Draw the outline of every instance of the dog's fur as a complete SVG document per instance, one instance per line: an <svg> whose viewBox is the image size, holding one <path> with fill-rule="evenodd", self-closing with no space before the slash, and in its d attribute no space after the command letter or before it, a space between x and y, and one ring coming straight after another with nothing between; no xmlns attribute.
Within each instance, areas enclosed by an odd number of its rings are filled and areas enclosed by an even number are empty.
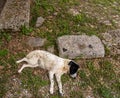
<svg viewBox="0 0 120 98"><path fill-rule="evenodd" d="M29 64L23 64L23 65L19 71L18 71L20 74L22 70L26 67L32 67L32 68L40 66L42 68L48 70L49 74L50 84L50 94L53 94L54 88L54 74L58 83L59 91L60 94L63 95L62 86L61 80L61 76L65 73L69 72L70 76L74 78L75 78L77 74L76 73L79 67L78 65L71 60L67 59L64 59L50 53L46 51L40 50L35 50L31 52L27 55L27 56L20 60L15 63L19 63L24 61L28 63Z"/></svg>

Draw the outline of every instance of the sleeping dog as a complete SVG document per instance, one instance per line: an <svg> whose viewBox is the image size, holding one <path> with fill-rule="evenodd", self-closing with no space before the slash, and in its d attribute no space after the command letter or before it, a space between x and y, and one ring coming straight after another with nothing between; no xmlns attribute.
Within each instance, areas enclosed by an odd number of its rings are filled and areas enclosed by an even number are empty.
<svg viewBox="0 0 120 98"><path fill-rule="evenodd" d="M54 90L54 75L55 75L58 85L60 95L64 95L63 94L62 88L61 77L63 74L68 72L72 78L76 78L77 74L77 71L79 67L80 66L71 60L67 59L65 59L61 58L46 51L40 50L35 50L31 52L27 55L27 56L20 60L16 61L16 63L19 63L24 61L28 63L27 64L23 64L23 65L20 70L17 71L19 72L20 74L22 70L26 67L32 67L32 68L40 66L42 68L48 70L49 74L50 84L50 94L53 94Z"/></svg>

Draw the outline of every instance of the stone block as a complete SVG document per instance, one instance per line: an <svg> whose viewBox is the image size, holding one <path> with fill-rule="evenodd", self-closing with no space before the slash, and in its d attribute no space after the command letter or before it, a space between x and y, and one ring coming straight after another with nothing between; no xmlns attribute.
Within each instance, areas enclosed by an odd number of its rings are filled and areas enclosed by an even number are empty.
<svg viewBox="0 0 120 98"><path fill-rule="evenodd" d="M0 29L4 29L16 31L20 30L21 26L24 25L27 27L29 27L30 10L30 0L7 0L2 11L0 15Z"/></svg>
<svg viewBox="0 0 120 98"><path fill-rule="evenodd" d="M87 58L91 58L104 57L105 54L104 47L101 41L97 36L93 35L94 36L80 35L68 35L60 37L57 40L59 51L59 56L64 57L70 58L71 59L75 59L76 57Z"/></svg>

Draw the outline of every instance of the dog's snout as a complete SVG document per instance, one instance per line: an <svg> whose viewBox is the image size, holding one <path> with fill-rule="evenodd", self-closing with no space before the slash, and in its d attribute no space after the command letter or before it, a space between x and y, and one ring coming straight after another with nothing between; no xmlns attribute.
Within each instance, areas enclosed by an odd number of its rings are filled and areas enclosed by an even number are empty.
<svg viewBox="0 0 120 98"><path fill-rule="evenodd" d="M76 73L71 75L70 76L74 79L76 79L77 74Z"/></svg>

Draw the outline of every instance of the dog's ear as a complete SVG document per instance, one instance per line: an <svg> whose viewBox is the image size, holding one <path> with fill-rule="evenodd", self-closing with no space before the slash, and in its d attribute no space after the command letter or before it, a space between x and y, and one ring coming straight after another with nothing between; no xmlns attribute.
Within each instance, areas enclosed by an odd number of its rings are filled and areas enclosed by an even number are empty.
<svg viewBox="0 0 120 98"><path fill-rule="evenodd" d="M67 64L70 66L75 66L79 68L79 65L74 62L75 61L71 61Z"/></svg>
<svg viewBox="0 0 120 98"><path fill-rule="evenodd" d="M79 67L79 65L72 61L70 61L68 65L70 66L70 74L72 74L76 73Z"/></svg>

